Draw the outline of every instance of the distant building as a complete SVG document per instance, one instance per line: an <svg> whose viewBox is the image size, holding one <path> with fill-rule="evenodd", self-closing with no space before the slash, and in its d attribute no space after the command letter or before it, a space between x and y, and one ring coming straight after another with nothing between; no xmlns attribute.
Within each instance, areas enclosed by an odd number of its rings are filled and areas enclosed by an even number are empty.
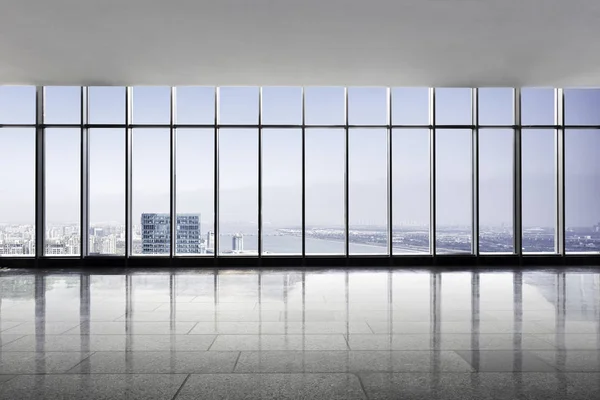
<svg viewBox="0 0 600 400"><path fill-rule="evenodd" d="M243 235L241 234L234 234L232 238L232 251L235 252L243 252Z"/></svg>
<svg viewBox="0 0 600 400"><path fill-rule="evenodd" d="M170 232L170 214L144 213L141 218L142 254L168 254L170 250L171 233ZM201 237L200 214L178 214L176 218L176 253L181 254L197 254L201 252Z"/></svg>
<svg viewBox="0 0 600 400"><path fill-rule="evenodd" d="M214 232L212 231L208 231L207 235L206 244L206 251L209 252L214 252L215 240Z"/></svg>

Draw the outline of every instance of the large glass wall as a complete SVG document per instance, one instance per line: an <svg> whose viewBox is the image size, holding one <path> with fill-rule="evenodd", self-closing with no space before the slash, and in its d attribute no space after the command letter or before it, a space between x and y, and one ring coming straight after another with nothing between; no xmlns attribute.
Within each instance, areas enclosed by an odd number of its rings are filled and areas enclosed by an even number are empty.
<svg viewBox="0 0 600 400"><path fill-rule="evenodd" d="M35 256L56 256L80 256L82 238L88 245L86 256L124 256L130 242L129 256L245 256L386 255L409 255L434 254L555 254L564 250L568 253L595 253L600 251L600 183L598 157L600 150L600 89L509 88L231 87L0 87L0 256Z"/></svg>

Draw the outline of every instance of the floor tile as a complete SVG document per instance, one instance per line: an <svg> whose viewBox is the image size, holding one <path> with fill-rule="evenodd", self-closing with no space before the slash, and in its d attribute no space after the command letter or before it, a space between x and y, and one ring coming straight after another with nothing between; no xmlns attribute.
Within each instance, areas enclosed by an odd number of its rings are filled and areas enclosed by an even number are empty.
<svg viewBox="0 0 600 400"><path fill-rule="evenodd" d="M81 322L47 322L39 324L31 322L26 322L14 327L6 330L2 333L10 334L29 335L37 334L35 333L41 331L46 335L53 334L61 334L66 332L79 326Z"/></svg>
<svg viewBox="0 0 600 400"><path fill-rule="evenodd" d="M4 332L9 329L13 328L22 324L24 322L16 321L0 321L0 332Z"/></svg>
<svg viewBox="0 0 600 400"><path fill-rule="evenodd" d="M532 351L531 353L540 359L562 371L567 372L600 372L600 351L584 351L570 350L568 351Z"/></svg>
<svg viewBox="0 0 600 400"><path fill-rule="evenodd" d="M0 333L0 348L3 352L4 351L7 345L14 342L19 339L24 337L26 335L18 334L6 334L2 333L1 335Z"/></svg>
<svg viewBox="0 0 600 400"><path fill-rule="evenodd" d="M443 374L408 373L361 373L359 376L370 400L382 399L441 400L498 400L535 399L560 400L565 399L566 388L561 386L554 374L544 373L465 373Z"/></svg>
<svg viewBox="0 0 600 400"><path fill-rule="evenodd" d="M600 335L596 334L566 334L562 335L550 334L538 334L536 337L554 345L557 349L578 350L600 350Z"/></svg>
<svg viewBox="0 0 600 400"><path fill-rule="evenodd" d="M223 399L333 399L366 399L361 387L358 378L352 374L220 374L218 375L192 375L188 380L178 395L177 400L185 400L198 399L200 392L202 400Z"/></svg>
<svg viewBox="0 0 600 400"><path fill-rule="evenodd" d="M62 352L34 353L36 352L0 352L0 374L30 374L63 373L72 368L90 355L90 353Z"/></svg>
<svg viewBox="0 0 600 400"><path fill-rule="evenodd" d="M113 334L117 335L132 334L140 335L141 334L186 334L195 326L196 322L176 322L173 324L170 322L135 322L128 324L125 322L111 321L113 322L90 322L89 329L85 326L85 334ZM82 325L63 333L66 335L78 335L82 333Z"/></svg>
<svg viewBox="0 0 600 400"><path fill-rule="evenodd" d="M28 335L1 348L3 352L23 351L36 351L40 349L44 351L61 351L65 352L72 351L189 351L203 351L208 349L215 339L216 335L115 335L48 335L41 337Z"/></svg>
<svg viewBox="0 0 600 400"><path fill-rule="evenodd" d="M157 373L161 374L168 373L174 374L185 373L231 373L239 356L239 352L97 352L68 373L123 373Z"/></svg>
<svg viewBox="0 0 600 400"><path fill-rule="evenodd" d="M0 375L0 385L6 382L15 377L15 375Z"/></svg>
<svg viewBox="0 0 600 400"><path fill-rule="evenodd" d="M565 379L567 386L567 394L564 399L573 400L588 400L600 398L600 380L597 372L591 373L566 373L561 377Z"/></svg>
<svg viewBox="0 0 600 400"><path fill-rule="evenodd" d="M23 400L56 399L117 400L172 400L185 379L187 375L120 375L105 374L101 375L21 375L14 378L4 384L0 385L0 398L5 399Z"/></svg>
<svg viewBox="0 0 600 400"><path fill-rule="evenodd" d="M364 322L355 322L347 324L343 322L273 322L220 322L216 323L210 322L199 322L192 330L189 334L203 334L207 333L211 334L215 333L224 334L323 334L344 334L348 332L355 333L364 333L368 334L372 333L370 327Z"/></svg>
<svg viewBox="0 0 600 400"><path fill-rule="evenodd" d="M302 372L359 372L368 371L389 372L412 371L431 371L435 370L449 372L468 372L473 371L469 364L453 352L440 352L434 353L427 351L351 351L347 352L333 351L264 351L260 352L242 352L234 372L247 373Z"/></svg>
<svg viewBox="0 0 600 400"><path fill-rule="evenodd" d="M527 351L519 352L499 350L492 350L488 351L455 351L460 356L472 366L476 372L556 372L557 370L549 364L538 358L532 353Z"/></svg>
<svg viewBox="0 0 600 400"><path fill-rule="evenodd" d="M294 350L349 350L344 336L340 334L333 335L231 335L219 335L213 344L210 348L211 351L241 351Z"/></svg>

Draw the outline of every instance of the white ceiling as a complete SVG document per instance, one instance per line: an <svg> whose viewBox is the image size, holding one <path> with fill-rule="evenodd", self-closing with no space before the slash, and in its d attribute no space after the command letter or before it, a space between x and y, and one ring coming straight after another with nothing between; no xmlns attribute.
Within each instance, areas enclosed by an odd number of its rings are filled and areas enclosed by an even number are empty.
<svg viewBox="0 0 600 400"><path fill-rule="evenodd" d="M354 85L412 86L600 86L600 0L0 0L0 84L125 85Z"/></svg>

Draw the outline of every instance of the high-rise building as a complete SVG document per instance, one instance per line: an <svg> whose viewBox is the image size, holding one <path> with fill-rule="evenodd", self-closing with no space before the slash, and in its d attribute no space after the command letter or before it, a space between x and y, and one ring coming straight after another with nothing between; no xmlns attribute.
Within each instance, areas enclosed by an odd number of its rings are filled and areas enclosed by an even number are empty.
<svg viewBox="0 0 600 400"><path fill-rule="evenodd" d="M161 214L153 213L144 213L141 218L142 254L168 254L170 250L171 233L170 232L170 215L165 213ZM201 235L200 214L178 214L176 218L176 254L200 254Z"/></svg>
<svg viewBox="0 0 600 400"><path fill-rule="evenodd" d="M234 234L232 238L232 251L235 252L243 252L243 235L241 234Z"/></svg>

